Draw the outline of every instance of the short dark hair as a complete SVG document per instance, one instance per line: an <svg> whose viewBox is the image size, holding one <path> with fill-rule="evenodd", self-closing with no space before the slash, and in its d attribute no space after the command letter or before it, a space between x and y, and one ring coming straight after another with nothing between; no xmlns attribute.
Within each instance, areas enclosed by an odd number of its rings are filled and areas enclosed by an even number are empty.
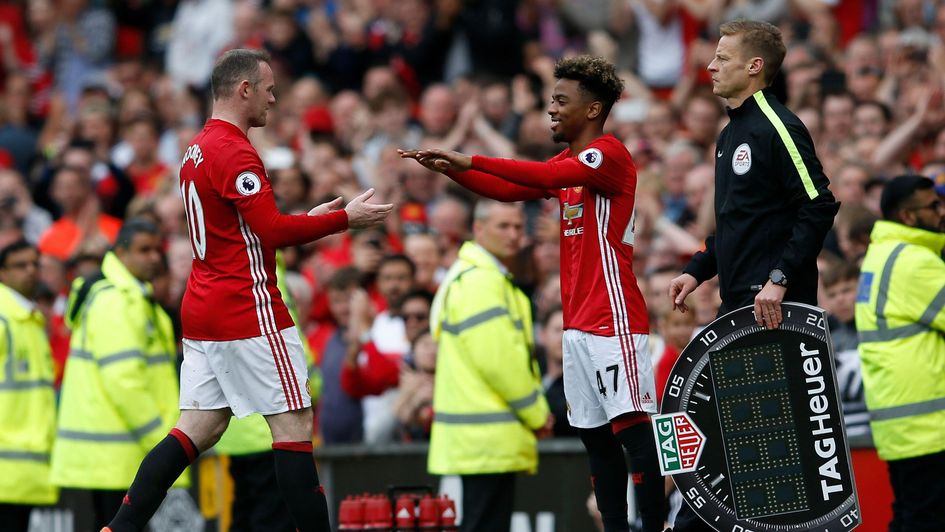
<svg viewBox="0 0 945 532"><path fill-rule="evenodd" d="M846 90L834 90L825 92L822 96L821 109L825 106L827 99L842 99L849 100L855 110L858 102L856 98L850 91Z"/></svg>
<svg viewBox="0 0 945 532"><path fill-rule="evenodd" d="M0 249L0 268L6 268L9 256L25 249L36 249L34 246L24 239L21 238L7 245Z"/></svg>
<svg viewBox="0 0 945 532"><path fill-rule="evenodd" d="M620 98L624 88L624 82L617 74L615 65L600 57L583 55L560 60L555 66L554 73L555 79L566 79L578 81L580 90L603 104L602 117L606 118L615 102Z"/></svg>
<svg viewBox="0 0 945 532"><path fill-rule="evenodd" d="M155 135L159 137L161 133L161 126L157 117L149 112L139 113L134 115L123 124L123 129L126 131L139 124L143 124L150 128Z"/></svg>
<svg viewBox="0 0 945 532"><path fill-rule="evenodd" d="M416 288L410 290L402 296L400 297L395 306L397 308L402 308L403 304L414 299L423 299L428 305L432 306L434 295L428 290L421 288Z"/></svg>
<svg viewBox="0 0 945 532"><path fill-rule="evenodd" d="M142 218L132 218L125 221L118 232L114 245L114 249L128 249L131 245L135 236L141 233L145 233L157 236L161 235L159 227L149 220Z"/></svg>
<svg viewBox="0 0 945 532"><path fill-rule="evenodd" d="M416 265L409 257L404 254L391 254L383 256L378 264L377 271L380 271L385 265L398 262L406 264L408 267L412 276L416 275Z"/></svg>
<svg viewBox="0 0 945 532"><path fill-rule="evenodd" d="M853 242L864 243L868 243L874 225L878 218L875 213L863 205L854 203L852 204L845 204L841 206L836 218L836 226L838 230L844 230L848 239Z"/></svg>
<svg viewBox="0 0 945 532"><path fill-rule="evenodd" d="M77 175L81 180L82 185L90 189L92 188L92 178L87 170L75 165L61 165L56 167L53 173L52 182L55 182L59 175L66 173L71 173Z"/></svg>
<svg viewBox="0 0 945 532"><path fill-rule="evenodd" d="M264 50L245 49L233 49L225 53L217 60L211 75L211 92L214 100L232 97L234 85L245 79L255 86L260 81L259 62L269 63L271 59L270 55Z"/></svg>
<svg viewBox="0 0 945 532"><path fill-rule="evenodd" d="M76 150L88 152L94 154L96 148L94 142L84 139L76 137L76 138L71 139L62 151L63 153L67 151Z"/></svg>
<svg viewBox="0 0 945 532"><path fill-rule="evenodd" d="M894 117L892 111L889 106L876 100L866 100L855 103L855 109L866 107L874 107L879 109L884 119L887 123L891 123Z"/></svg>
<svg viewBox="0 0 945 532"><path fill-rule="evenodd" d="M331 276L326 284L327 289L339 291L361 286L363 282L363 275L360 270L353 266L347 266L336 270Z"/></svg>
<svg viewBox="0 0 945 532"><path fill-rule="evenodd" d="M880 200L880 208L884 219L890 221L898 221L897 218L898 213L918 190L930 190L934 188L934 182L927 176L911 175L900 175L887 182L883 189Z"/></svg>
<svg viewBox="0 0 945 532"><path fill-rule="evenodd" d="M743 49L751 56L760 56L764 61L763 78L766 85L770 85L780 68L786 54L786 50L780 30L775 26L767 22L743 20L737 20L724 23L720 26L720 36L740 36Z"/></svg>
<svg viewBox="0 0 945 532"><path fill-rule="evenodd" d="M860 268L854 262L842 261L838 260L836 263L832 263L821 273L821 282L825 288L830 288L842 282L852 280L858 279L860 272Z"/></svg>
<svg viewBox="0 0 945 532"><path fill-rule="evenodd" d="M375 96L367 101L370 112L377 113L381 111L389 104L399 107L406 108L409 106L409 98L405 91L397 87L382 90Z"/></svg>

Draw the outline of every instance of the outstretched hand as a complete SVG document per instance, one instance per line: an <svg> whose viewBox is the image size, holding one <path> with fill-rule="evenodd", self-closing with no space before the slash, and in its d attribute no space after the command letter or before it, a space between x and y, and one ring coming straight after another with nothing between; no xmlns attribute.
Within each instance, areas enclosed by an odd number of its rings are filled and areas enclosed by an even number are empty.
<svg viewBox="0 0 945 532"><path fill-rule="evenodd" d="M348 222L349 228L357 229L364 228L379 224L383 222L393 209L393 204L372 204L366 202L374 195L375 191L372 187L350 201L345 208L348 218Z"/></svg>
<svg viewBox="0 0 945 532"><path fill-rule="evenodd" d="M450 170L462 172L470 169L472 165L472 157L455 151L451 151L436 149L428 149L426 150L398 150L398 154L403 158L411 158L416 160L429 169L440 172L444 172Z"/></svg>
<svg viewBox="0 0 945 532"><path fill-rule="evenodd" d="M324 215L337 210L343 203L343 197L338 197L328 202L323 203L315 207L308 212L308 216L317 216Z"/></svg>
<svg viewBox="0 0 945 532"><path fill-rule="evenodd" d="M404 150L398 149L397 151L401 158L406 159L413 159L417 161L426 168L432 171L444 173L452 168L448 160L444 159L430 158L421 158L419 154L419 150Z"/></svg>

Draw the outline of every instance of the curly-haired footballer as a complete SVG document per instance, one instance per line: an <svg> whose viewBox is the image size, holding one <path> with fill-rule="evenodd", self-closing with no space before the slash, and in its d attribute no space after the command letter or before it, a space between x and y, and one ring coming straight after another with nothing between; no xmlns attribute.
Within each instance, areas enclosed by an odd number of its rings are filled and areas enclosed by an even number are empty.
<svg viewBox="0 0 945 532"><path fill-rule="evenodd" d="M663 485L648 416L657 411L654 375L647 348L649 327L646 306L633 273L635 166L622 141L602 131L609 112L625 87L610 63L598 57L580 56L559 61L554 72L557 81L547 111L551 118L552 139L569 146L547 162L529 162L469 155L439 150L402 151L400 156L413 159L481 195L506 202L557 197L561 211L561 287L565 329L563 344L565 383L569 422L579 430L589 456L593 485L606 531L629 531L626 500L627 468L621 443L629 455L637 504L646 531L661 531L664 522Z"/></svg>

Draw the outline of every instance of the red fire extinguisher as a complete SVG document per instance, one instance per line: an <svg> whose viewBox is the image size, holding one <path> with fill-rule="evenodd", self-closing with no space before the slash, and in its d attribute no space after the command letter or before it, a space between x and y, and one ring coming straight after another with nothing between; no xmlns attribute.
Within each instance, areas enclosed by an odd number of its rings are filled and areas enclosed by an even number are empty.
<svg viewBox="0 0 945 532"><path fill-rule="evenodd" d="M364 501L359 497L348 496L340 503L338 515L339 531L344 531L355 530L360 531L364 529Z"/></svg>
<svg viewBox="0 0 945 532"><path fill-rule="evenodd" d="M438 510L437 500L426 494L420 500L419 507L418 530L424 532L439 532L440 528L439 509Z"/></svg>
<svg viewBox="0 0 945 532"><path fill-rule="evenodd" d="M458 527L456 524L456 509L455 502L446 495L445 494L436 499L441 532L449 532L458 531Z"/></svg>
<svg viewBox="0 0 945 532"><path fill-rule="evenodd" d="M415 532L417 518L414 497L408 494L401 494L396 501L394 512L395 532Z"/></svg>
<svg viewBox="0 0 945 532"><path fill-rule="evenodd" d="M364 530L374 532L390 532L392 525L392 512L390 499L383 495L371 495L365 503L365 525Z"/></svg>

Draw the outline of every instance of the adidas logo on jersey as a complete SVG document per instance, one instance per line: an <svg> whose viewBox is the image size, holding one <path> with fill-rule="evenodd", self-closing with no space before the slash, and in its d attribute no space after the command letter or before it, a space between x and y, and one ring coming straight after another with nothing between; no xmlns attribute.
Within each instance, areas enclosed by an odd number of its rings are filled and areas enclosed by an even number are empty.
<svg viewBox="0 0 945 532"><path fill-rule="evenodd" d="M645 392L643 397L642 400L645 403L652 403L653 401L649 393L647 392Z"/></svg>

